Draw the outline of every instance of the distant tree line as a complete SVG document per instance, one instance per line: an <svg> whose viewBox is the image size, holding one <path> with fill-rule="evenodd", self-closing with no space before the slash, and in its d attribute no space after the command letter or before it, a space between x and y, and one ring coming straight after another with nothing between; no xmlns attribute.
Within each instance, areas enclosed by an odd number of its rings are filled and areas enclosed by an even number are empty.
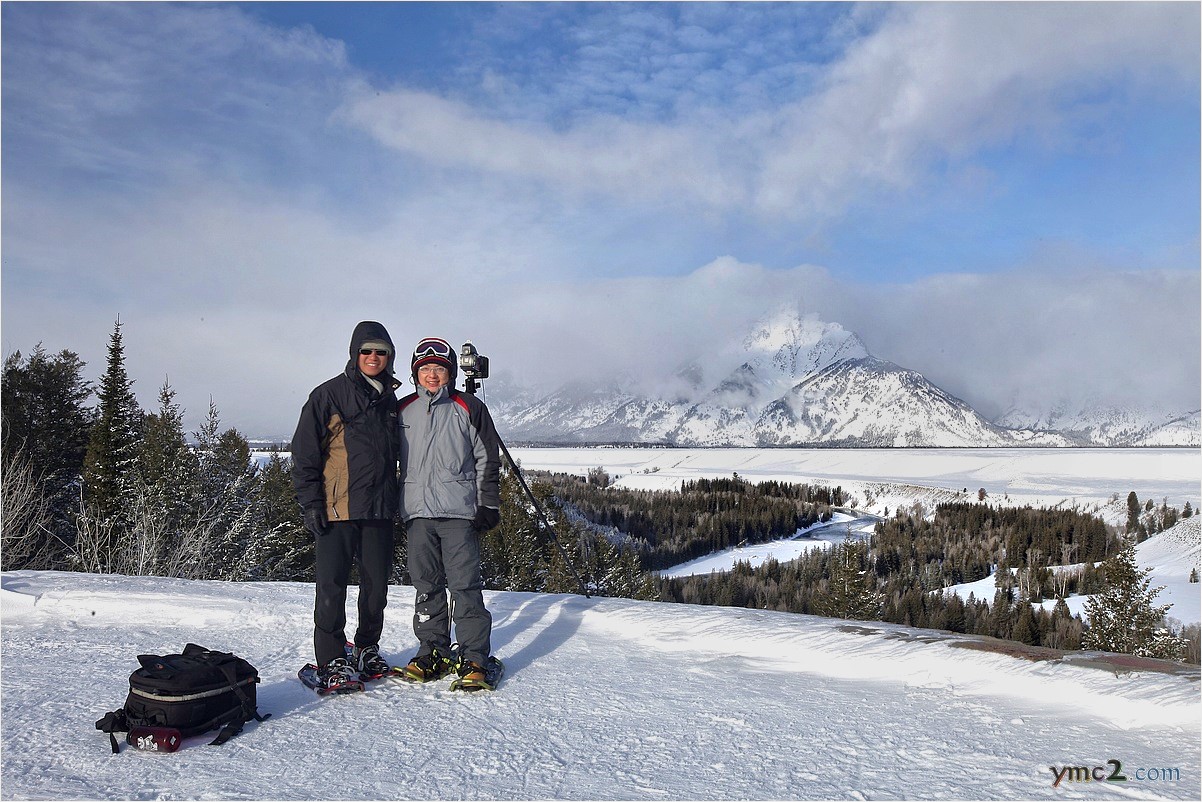
<svg viewBox="0 0 1202 802"><path fill-rule="evenodd" d="M596 468L585 478L563 473L540 473L536 475L549 485L554 495L601 530L608 530L632 541L628 546L638 551L644 569L661 570L710 553L745 544L756 544L792 536L800 529L831 520L831 508L844 503L842 489L775 481L751 482L737 476L683 482L679 490L635 490L608 486L608 477Z"/></svg>
<svg viewBox="0 0 1202 802"><path fill-rule="evenodd" d="M1198 626L1171 629L1144 572L1137 578L1123 560L1133 561L1134 536L1123 537L1098 518L1077 510L994 506L982 503L957 502L938 505L930 518L918 510L902 510L877 524L870 540L851 538L828 549L815 549L786 564L771 560L755 568L741 561L731 571L658 580L661 600L763 609L893 623L994 637L1064 650L1096 648L1163 657L1184 657L1198 663ZM583 478L554 473L545 479L567 509L641 554L645 568L666 567L743 542L755 543L791 535L797 527L830 518L830 505L842 503L842 490L776 482L754 484L737 477L684 483L679 491L635 491L613 487L602 469L593 469ZM963 597L945 588L992 577L995 588L988 598ZM1093 626L1069 610L1066 597L1091 594L1088 621L1129 622L1127 629L1112 623ZM1167 505L1158 513L1143 505L1144 527L1157 530L1178 517Z"/></svg>
<svg viewBox="0 0 1202 802"><path fill-rule="evenodd" d="M1157 605L1147 574L1134 568L1134 540L1120 538L1097 519L1076 511L1031 508L1011 509L959 503L938 506L931 521L904 512L877 524L870 544L850 539L827 550L814 550L789 563L767 562L757 567L741 562L730 572L660 580L663 598L677 602L747 607L866 620L878 620L911 626L987 636L1064 650L1093 648L1199 662L1199 629L1196 624L1174 630L1166 620L1167 606ZM996 573L993 598L962 597L944 588L981 579ZM1094 595L1086 611L1090 624L1070 612L1064 598L1077 593ZM1054 600L1050 610L1038 602Z"/></svg>

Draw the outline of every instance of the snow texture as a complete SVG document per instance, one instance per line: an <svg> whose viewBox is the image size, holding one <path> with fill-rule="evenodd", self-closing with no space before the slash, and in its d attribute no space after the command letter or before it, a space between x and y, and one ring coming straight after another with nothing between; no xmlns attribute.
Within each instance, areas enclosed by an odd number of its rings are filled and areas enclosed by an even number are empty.
<svg viewBox="0 0 1202 802"><path fill-rule="evenodd" d="M507 678L495 694L451 693L443 682L417 686L389 680L373 683L364 694L320 699L296 679L295 670L310 657L312 586L298 583L231 583L15 571L3 575L3 792L6 799L795 799L1198 798L1199 710L1197 671L1165 672L1152 660L1119 672L1101 660L1025 659L985 648L980 640L877 623L865 624L776 612L523 593L486 593L495 621L494 646L507 665ZM187 641L235 652L260 669L259 711L273 714L221 747L209 747L206 737L189 738L178 754L158 755L126 748L116 757L92 722L123 702L136 654L179 651ZM1132 779L1137 769L1179 769L1172 780L1053 785L1052 766L1105 766L1113 758ZM392 587L383 653L394 662L407 659L417 647L408 626L412 589Z"/></svg>

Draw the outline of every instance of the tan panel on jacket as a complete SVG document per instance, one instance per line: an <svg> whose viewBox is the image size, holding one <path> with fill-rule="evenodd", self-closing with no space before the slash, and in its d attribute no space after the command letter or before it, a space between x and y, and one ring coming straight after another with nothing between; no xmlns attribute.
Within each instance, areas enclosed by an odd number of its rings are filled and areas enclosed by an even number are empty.
<svg viewBox="0 0 1202 802"><path fill-rule="evenodd" d="M332 521L349 519L349 468L343 432L345 427L339 415L335 413L331 418L327 426L329 433L327 454L323 470L323 476L328 518Z"/></svg>

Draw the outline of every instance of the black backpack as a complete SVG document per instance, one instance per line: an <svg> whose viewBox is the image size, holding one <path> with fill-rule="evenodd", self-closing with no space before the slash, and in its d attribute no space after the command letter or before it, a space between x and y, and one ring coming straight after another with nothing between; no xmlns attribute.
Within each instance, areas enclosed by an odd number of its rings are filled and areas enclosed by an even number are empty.
<svg viewBox="0 0 1202 802"><path fill-rule="evenodd" d="M213 651L189 642L181 654L137 656L141 666L131 674L129 681L130 690L123 708L109 713L96 722L96 729L109 733L113 752L120 750L113 732L125 732L138 727L167 728L176 730L182 738L220 727L224 728L210 745L219 745L240 732L244 724L251 720L264 721L270 716L257 713L256 686L260 681L257 670L245 660L230 653Z"/></svg>

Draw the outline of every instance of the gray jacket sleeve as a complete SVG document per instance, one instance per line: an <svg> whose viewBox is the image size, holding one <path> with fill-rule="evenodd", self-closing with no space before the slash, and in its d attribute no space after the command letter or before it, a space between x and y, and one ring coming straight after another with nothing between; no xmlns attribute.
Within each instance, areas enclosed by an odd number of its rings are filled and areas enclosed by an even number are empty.
<svg viewBox="0 0 1202 802"><path fill-rule="evenodd" d="M467 396L473 400L469 404L470 421L473 434L473 447L476 463L477 497L477 505L500 509L500 440L487 407L473 396Z"/></svg>

